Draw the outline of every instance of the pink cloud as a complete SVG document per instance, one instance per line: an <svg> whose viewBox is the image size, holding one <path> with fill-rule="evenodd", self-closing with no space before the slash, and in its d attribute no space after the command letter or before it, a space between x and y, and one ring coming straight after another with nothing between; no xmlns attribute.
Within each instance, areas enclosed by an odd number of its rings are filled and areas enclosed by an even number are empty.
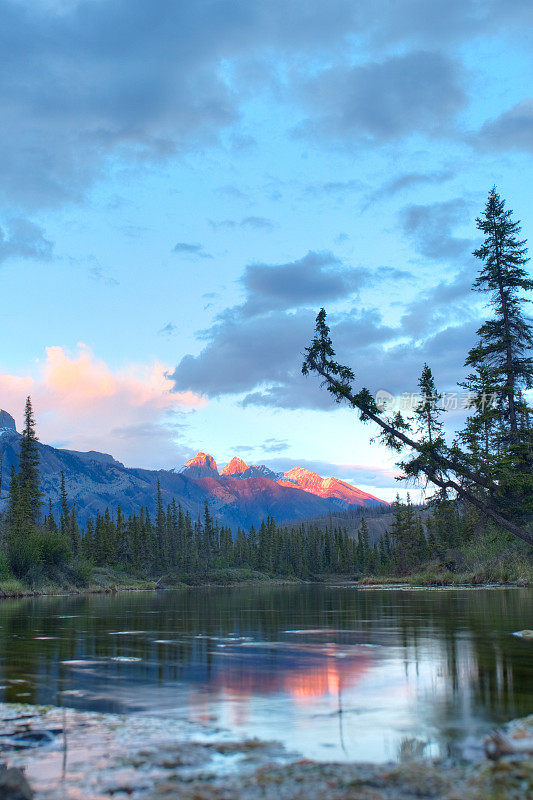
<svg viewBox="0 0 533 800"><path fill-rule="evenodd" d="M1 406L14 415L20 428L24 398L31 394L37 420L39 437L43 442L58 443L70 449L108 451L128 465L158 467L179 465L185 453L177 442L180 427L185 424L186 413L205 406L206 399L190 391L180 393L170 392L173 384L166 376L170 368L158 361L148 365L135 364L113 371L104 361L97 359L86 345L80 344L74 356L59 346L46 348L46 359L34 375L18 376L0 373Z"/></svg>

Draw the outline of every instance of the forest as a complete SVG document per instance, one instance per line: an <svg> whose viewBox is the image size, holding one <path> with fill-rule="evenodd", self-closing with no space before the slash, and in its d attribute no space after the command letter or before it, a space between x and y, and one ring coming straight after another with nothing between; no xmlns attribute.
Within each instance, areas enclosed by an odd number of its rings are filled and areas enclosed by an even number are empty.
<svg viewBox="0 0 533 800"><path fill-rule="evenodd" d="M342 522L277 526L273 518L265 519L258 528L234 531L217 523L206 503L202 518L194 519L173 502L164 508L159 487L153 519L145 507L126 519L122 512L98 511L82 530L77 521L75 503L70 503L62 474L60 519L55 519L50 500L47 508L40 490L37 438L31 399L27 397L18 469L12 468L7 509L1 518L0 573L4 593L12 580L34 588L47 581L83 586L91 583L96 570L106 568L143 580L177 583L278 577L308 579L339 575L359 580L410 579L428 583L532 581L533 432L528 392L533 387L532 330L525 308L533 283L525 269L528 260L525 240L519 240L520 226L493 187L477 224L485 239L474 255L482 264L472 289L485 294L490 317L477 330L477 339L466 355L467 377L458 384L468 392L467 412L463 426L449 444L446 440L442 399L429 364L424 364L418 384L419 396L410 414L385 412L365 387L355 392L353 370L336 362L324 308L318 315L315 339L307 350L303 373L317 372L337 402L347 402L364 422L374 422L386 447L402 455L400 477L414 484L437 487L425 510L397 498L387 530L372 536L364 516L355 535Z"/></svg>

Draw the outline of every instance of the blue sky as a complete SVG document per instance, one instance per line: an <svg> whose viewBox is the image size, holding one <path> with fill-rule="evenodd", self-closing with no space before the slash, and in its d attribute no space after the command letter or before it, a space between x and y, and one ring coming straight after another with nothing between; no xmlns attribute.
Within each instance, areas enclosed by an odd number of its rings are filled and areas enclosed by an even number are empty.
<svg viewBox="0 0 533 800"><path fill-rule="evenodd" d="M311 338L316 310L327 307L339 355L373 391L412 392L425 359L431 364L441 389L453 389L483 312L480 297L469 290L477 269L471 254L476 242L475 219L495 183L531 236L533 209L530 190L533 147L533 99L531 95L533 11L530 2L411 0L364 3L341 0L271 1L63 0L0 0L2 51L0 158L0 253L2 288L1 406L20 414L25 393L32 392L42 440L73 448L106 450L131 466L176 467L201 448L223 463L233 455L281 468L297 463L347 479L388 499L396 492L392 457L368 440L372 432L345 409L334 408L314 379L300 376L301 354Z"/></svg>

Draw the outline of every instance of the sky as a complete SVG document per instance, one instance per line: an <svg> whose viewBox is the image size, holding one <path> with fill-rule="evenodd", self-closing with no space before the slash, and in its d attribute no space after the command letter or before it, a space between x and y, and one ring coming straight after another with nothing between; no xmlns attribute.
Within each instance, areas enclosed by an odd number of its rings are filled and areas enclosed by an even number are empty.
<svg viewBox="0 0 533 800"><path fill-rule="evenodd" d="M374 432L346 408L337 407L315 378L301 376L302 356L312 337L316 312L325 306L338 358L353 367L358 384L399 395L414 392L425 360L432 366L439 389L452 392L464 374L463 361L486 311L482 296L470 290L479 266L471 254L479 241L475 221L493 184L522 221L524 237L533 235L533 201L530 190L533 147L533 7L528 0L373 0L190 0L0 0L1 31L0 226L1 335L0 404L20 422L25 396L31 393L41 440L62 447L109 452L129 466L176 469L199 450L212 453L221 466L234 455L281 470L299 464L347 480L388 500L396 493L394 457L370 439ZM448 427L453 428L459 413L449 412Z"/></svg>

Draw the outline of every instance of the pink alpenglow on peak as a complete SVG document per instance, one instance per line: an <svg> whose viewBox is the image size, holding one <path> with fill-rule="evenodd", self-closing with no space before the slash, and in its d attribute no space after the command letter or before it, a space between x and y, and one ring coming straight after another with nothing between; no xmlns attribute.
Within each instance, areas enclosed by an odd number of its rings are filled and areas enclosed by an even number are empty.
<svg viewBox="0 0 533 800"><path fill-rule="evenodd" d="M323 498L335 498L351 505L365 505L372 501L383 503L376 497L363 491L344 481L333 477L323 478L316 473L300 467L295 467L284 474L279 483L286 486L295 485L306 491Z"/></svg>
<svg viewBox="0 0 533 800"><path fill-rule="evenodd" d="M247 502L254 502L264 496L265 492L277 497L280 490L285 493L287 489L302 493L309 499L309 494L337 508L346 508L350 506L371 506L375 504L384 504L382 500L344 481L333 477L323 478L316 473L301 467L295 467L284 473L277 473L264 465L248 465L238 457L233 457L219 473L214 458L210 455L200 452L182 468L181 473L188 478L202 482L209 491L219 495L229 491L248 497ZM290 518L288 510L285 517Z"/></svg>
<svg viewBox="0 0 533 800"><path fill-rule="evenodd" d="M191 478L215 477L219 476L217 465L215 459L209 454L199 452L196 456L188 460L182 469L181 472Z"/></svg>
<svg viewBox="0 0 533 800"><path fill-rule="evenodd" d="M220 474L230 476L243 474L248 468L248 465L241 459L237 457L233 457L229 462L222 470Z"/></svg>

